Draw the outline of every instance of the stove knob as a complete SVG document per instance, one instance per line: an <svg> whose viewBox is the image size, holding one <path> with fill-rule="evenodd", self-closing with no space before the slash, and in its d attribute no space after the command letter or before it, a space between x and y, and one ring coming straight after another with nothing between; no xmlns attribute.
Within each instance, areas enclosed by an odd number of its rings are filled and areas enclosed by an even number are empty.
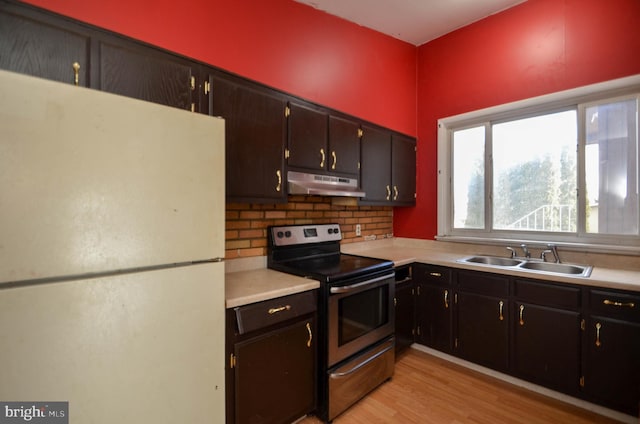
<svg viewBox="0 0 640 424"><path fill-rule="evenodd" d="M334 233L336 234L339 234L340 230L339 227L337 227L334 229Z"/></svg>
<svg viewBox="0 0 640 424"><path fill-rule="evenodd" d="M278 231L276 235L278 239L279 238L281 238L285 235L284 234L282 231Z"/></svg>
<svg viewBox="0 0 640 424"><path fill-rule="evenodd" d="M285 237L289 238L290 236L291 238L291 231L286 231L285 233Z"/></svg>
<svg viewBox="0 0 640 424"><path fill-rule="evenodd" d="M328 231L328 234L332 234L333 233L333 229L331 228L330 228L326 231Z"/></svg>

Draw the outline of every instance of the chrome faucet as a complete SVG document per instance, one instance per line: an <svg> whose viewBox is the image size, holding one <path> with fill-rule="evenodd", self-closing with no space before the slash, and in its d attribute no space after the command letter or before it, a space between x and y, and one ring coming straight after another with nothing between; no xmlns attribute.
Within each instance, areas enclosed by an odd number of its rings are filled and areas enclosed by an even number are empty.
<svg viewBox="0 0 640 424"><path fill-rule="evenodd" d="M506 249L510 251L510 256L511 258L515 258L516 257L516 253L514 248L509 246L507 246Z"/></svg>
<svg viewBox="0 0 640 424"><path fill-rule="evenodd" d="M529 250L528 249L526 244L521 244L521 247L523 251L525 258L530 258L531 256L531 254Z"/></svg>
<svg viewBox="0 0 640 424"><path fill-rule="evenodd" d="M546 262L546 254L550 253L553 255L555 264L556 263L560 263L561 262L558 254L557 248L558 247L552 244L547 245L548 249L541 252L541 259Z"/></svg>

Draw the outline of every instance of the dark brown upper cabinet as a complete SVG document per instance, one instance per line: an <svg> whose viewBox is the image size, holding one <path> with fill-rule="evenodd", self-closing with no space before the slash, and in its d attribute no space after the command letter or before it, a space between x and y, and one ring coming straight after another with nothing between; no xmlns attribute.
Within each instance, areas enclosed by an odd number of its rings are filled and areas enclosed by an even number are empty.
<svg viewBox="0 0 640 424"><path fill-rule="evenodd" d="M361 204L370 205L410 206L415 205L416 150L415 149L416 143L415 139L383 129L371 126L363 126L363 131L361 143L361 183L362 189L367 195L361 199Z"/></svg>
<svg viewBox="0 0 640 424"><path fill-rule="evenodd" d="M0 6L0 68L7 70L61 82L83 86L89 86L89 78L90 62L89 49L91 40L89 36L82 32L82 27L75 25L70 21L61 22L54 20L48 15L29 7L20 7L14 4L2 2Z"/></svg>
<svg viewBox="0 0 640 424"><path fill-rule="evenodd" d="M305 172L342 175L357 178L359 172L360 140L360 126L358 122L342 117L331 115L328 111L292 101L289 102L287 164L289 168Z"/></svg>
<svg viewBox="0 0 640 424"><path fill-rule="evenodd" d="M184 59L156 50L121 42L115 41L99 41L99 76L97 86L100 90L186 110L197 111L197 80L193 64Z"/></svg>
<svg viewBox="0 0 640 424"><path fill-rule="evenodd" d="M228 201L243 202L285 202L287 198L286 177L284 170L284 146L286 134L285 99L280 97L228 78L211 74L208 78L209 85L210 115L219 116L225 119L226 139L226 196Z"/></svg>

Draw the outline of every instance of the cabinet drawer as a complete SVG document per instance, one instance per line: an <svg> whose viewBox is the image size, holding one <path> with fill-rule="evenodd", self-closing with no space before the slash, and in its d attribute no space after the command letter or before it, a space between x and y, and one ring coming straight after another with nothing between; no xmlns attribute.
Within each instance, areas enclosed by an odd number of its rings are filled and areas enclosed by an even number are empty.
<svg viewBox="0 0 640 424"><path fill-rule="evenodd" d="M418 279L419 282L424 282L437 285L446 286L451 283L451 279L452 271L450 268L440 266L424 264L421 264L417 267Z"/></svg>
<svg viewBox="0 0 640 424"><path fill-rule="evenodd" d="M515 279L514 285L515 295L517 299L525 302L548 306L563 308L576 309L580 306L581 291L579 287L566 286L542 282Z"/></svg>
<svg viewBox="0 0 640 424"><path fill-rule="evenodd" d="M503 297L509 295L509 281L508 277L498 276L498 275L481 272L467 271L458 270L457 279L460 290L483 294Z"/></svg>
<svg viewBox="0 0 640 424"><path fill-rule="evenodd" d="M608 317L621 319L636 322L640 322L640 293L609 291L592 289L589 296L590 302L590 309L592 314L600 314Z"/></svg>
<svg viewBox="0 0 640 424"><path fill-rule="evenodd" d="M238 334L243 334L279 323L289 319L315 312L317 308L317 292L316 290L278 298L262 302L234 308L236 319Z"/></svg>

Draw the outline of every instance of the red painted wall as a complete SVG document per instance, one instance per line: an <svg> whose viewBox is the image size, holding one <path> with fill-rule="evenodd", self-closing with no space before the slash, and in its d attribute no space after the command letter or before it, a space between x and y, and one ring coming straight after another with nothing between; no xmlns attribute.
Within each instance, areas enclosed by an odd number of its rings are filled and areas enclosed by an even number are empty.
<svg viewBox="0 0 640 424"><path fill-rule="evenodd" d="M524 3L418 47L418 119L417 204L415 208L397 208L394 212L394 232L395 236L431 239L437 234L437 120L448 116L585 85L640 73L640 0L529 0Z"/></svg>
<svg viewBox="0 0 640 424"><path fill-rule="evenodd" d="M73 0L26 0L31 4L156 45L335 109L413 136L416 132L416 50L414 46L289 0L117 0L101 1Z"/></svg>

